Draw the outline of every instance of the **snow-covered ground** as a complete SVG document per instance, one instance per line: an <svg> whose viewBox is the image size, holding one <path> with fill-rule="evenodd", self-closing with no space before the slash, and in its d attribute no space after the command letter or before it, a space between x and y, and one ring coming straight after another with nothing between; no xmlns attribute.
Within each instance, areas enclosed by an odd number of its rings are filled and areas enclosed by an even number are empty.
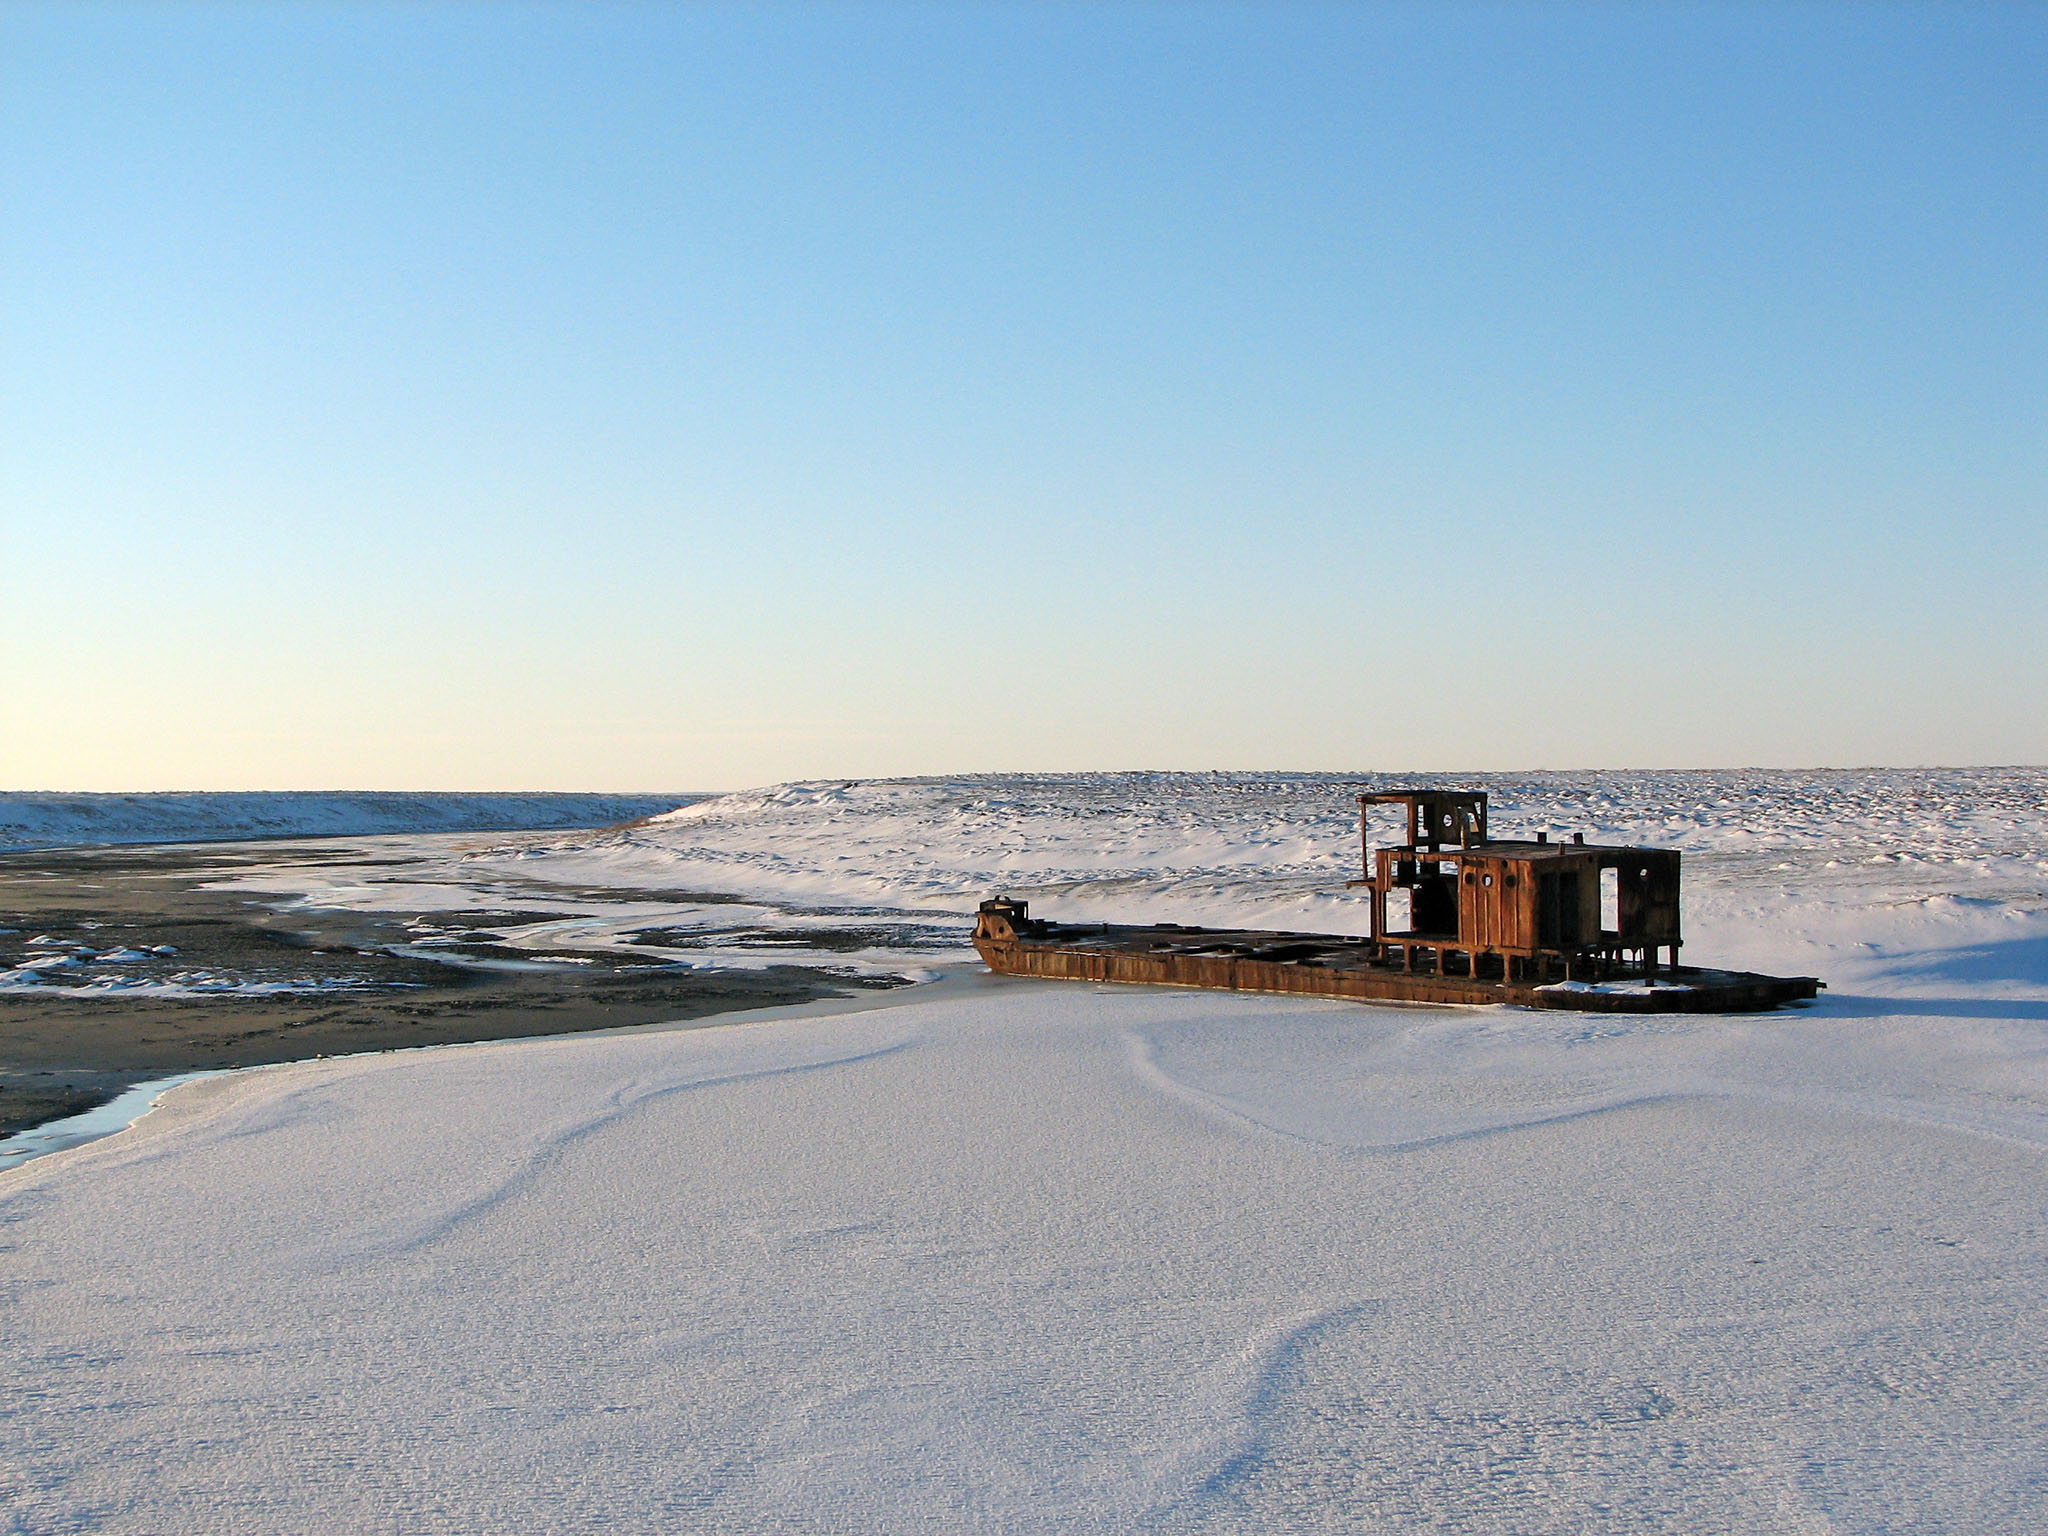
<svg viewBox="0 0 2048 1536"><path fill-rule="evenodd" d="M473 831L602 826L674 809L680 797L552 793L486 794L370 792L186 793L91 794L0 792L0 852L91 844L174 843L294 836L328 836L407 832Z"/></svg>
<svg viewBox="0 0 2048 1536"><path fill-rule="evenodd" d="M1344 884L1360 870L1355 794L1402 781L1368 776L1018 775L789 785L711 798L624 828L408 847L380 841L359 866L237 870L223 882L256 895L351 907L414 910L470 911L533 911L533 924L484 923L516 946L554 951L632 946L680 963L747 964L812 959L820 931L865 933L874 943L833 949L838 969L915 970L916 958L960 959L975 903L1000 891L1029 898L1035 915L1082 920L1158 920L1353 933L1366 931L1366 900ZM1690 772L1461 776L1453 782L1490 791L1497 835L1586 832L1589 841L1637 841L1684 850L1689 960L1819 976L1838 986L1921 993L1952 980L2029 989L2048 977L2048 769L1934 771Z"/></svg>
<svg viewBox="0 0 2048 1536"><path fill-rule="evenodd" d="M1565 780L1495 780L1497 826L1642 837L1687 848L1689 934L1701 957L1816 971L1837 985L1811 1008L1733 1020L1394 1008L979 977L725 1025L302 1063L190 1084L128 1132L0 1174L0 1531L373 1531L2026 1533L2048 1530L2048 772L1948 775L1600 775L1583 802ZM620 943L654 912L711 912L705 893L744 897L764 928L897 921L942 929L993 886L1061 910L1350 927L1347 781L1106 777L805 786L722 800L625 832L417 846L409 863L222 873L268 898L502 912L509 898L603 909L555 919L555 945Z"/></svg>
<svg viewBox="0 0 2048 1536"><path fill-rule="evenodd" d="M133 1131L6 1176L4 1506L21 1531L931 1531L2038 1532L2048 1514L2048 1106L2039 1015L1821 1011L1745 1020L1583 1020L1504 1011L1375 1010L1272 999L982 980L896 1008L712 1029L375 1057L248 1072L189 1088Z"/></svg>

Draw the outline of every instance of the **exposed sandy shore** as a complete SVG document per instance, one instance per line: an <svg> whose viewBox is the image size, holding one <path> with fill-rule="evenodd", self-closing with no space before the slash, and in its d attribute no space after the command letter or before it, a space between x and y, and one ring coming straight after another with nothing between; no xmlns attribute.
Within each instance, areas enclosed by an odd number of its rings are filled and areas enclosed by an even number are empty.
<svg viewBox="0 0 2048 1536"><path fill-rule="evenodd" d="M0 1135L100 1104L134 1082L189 1070L264 1064L385 1049L567 1033L702 1017L841 994L858 986L795 965L724 973L608 960L542 969L487 969L493 960L524 960L478 936L455 965L388 952L411 939L405 912L276 911L243 897L199 888L237 858L277 859L280 844L74 849L0 856L0 931L0 969L15 966L37 938L139 952L169 945L176 953L151 962L153 971L226 974L272 984L319 984L319 990L165 998L0 990ZM325 856L309 844L304 857Z"/></svg>

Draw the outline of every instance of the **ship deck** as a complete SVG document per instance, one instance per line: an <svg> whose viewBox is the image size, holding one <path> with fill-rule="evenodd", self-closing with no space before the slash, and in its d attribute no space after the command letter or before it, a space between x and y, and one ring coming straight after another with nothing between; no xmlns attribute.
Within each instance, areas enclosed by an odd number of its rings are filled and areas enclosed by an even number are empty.
<svg viewBox="0 0 2048 1536"><path fill-rule="evenodd" d="M1508 1004L1536 1008L1607 1012L1755 1012L1813 998L1824 983L1810 977L1780 977L1699 967L1660 968L1654 976L1611 971L1601 979L1556 981L1508 980L1405 969L1367 939L1325 934L1192 928L1173 924L1143 925L1076 924L1030 921L1027 932L1007 941L978 933L975 947L994 972L1043 978L1211 988L1407 1003Z"/></svg>

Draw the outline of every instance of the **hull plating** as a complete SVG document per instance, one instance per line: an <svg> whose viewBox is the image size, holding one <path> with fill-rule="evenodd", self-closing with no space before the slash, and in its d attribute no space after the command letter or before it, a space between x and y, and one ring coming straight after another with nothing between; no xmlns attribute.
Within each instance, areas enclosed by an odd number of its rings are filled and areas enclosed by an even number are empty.
<svg viewBox="0 0 2048 1536"><path fill-rule="evenodd" d="M1810 977L1778 977L1689 967L1661 973L1655 985L1638 979L1553 983L1413 972L1376 959L1368 942L1323 935L1271 932L1141 928L1033 923L1031 936L1008 938L978 932L975 947L993 972L1054 979L1197 987L1391 1002L1493 1004L1598 1012L1753 1012L1815 997L1821 983Z"/></svg>

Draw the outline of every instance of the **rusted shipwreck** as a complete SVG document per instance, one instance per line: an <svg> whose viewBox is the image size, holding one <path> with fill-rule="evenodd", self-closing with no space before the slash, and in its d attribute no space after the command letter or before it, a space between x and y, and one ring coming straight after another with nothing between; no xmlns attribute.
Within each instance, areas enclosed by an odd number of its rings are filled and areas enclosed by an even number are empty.
<svg viewBox="0 0 2048 1536"><path fill-rule="evenodd" d="M1360 795L1363 885L1370 893L1369 937L1182 926L1057 923L1031 919L1025 902L1004 897L981 903L973 943L993 972L1051 978L1173 985L1419 1003L1509 1003L1539 1008L1639 1012L1748 1012L1815 997L1822 983L1812 977L1779 977L1681 964L1680 854L1672 850L1567 841L1492 839L1484 792L1416 789ZM1373 812L1390 806L1406 813L1406 841L1372 845Z"/></svg>

